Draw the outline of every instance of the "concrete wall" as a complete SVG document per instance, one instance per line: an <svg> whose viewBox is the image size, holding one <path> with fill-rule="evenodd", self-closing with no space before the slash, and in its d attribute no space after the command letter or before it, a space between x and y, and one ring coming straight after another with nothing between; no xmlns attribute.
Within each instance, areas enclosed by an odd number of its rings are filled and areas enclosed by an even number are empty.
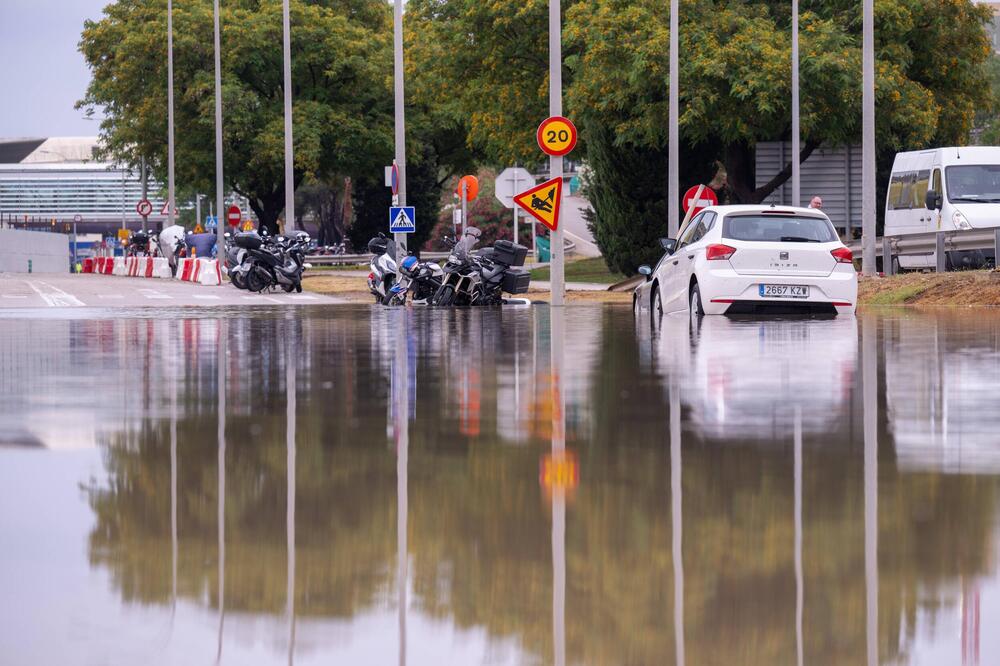
<svg viewBox="0 0 1000 666"><path fill-rule="evenodd" d="M33 273L69 273L69 235L44 232L2 229L0 233L0 272L27 273L30 259Z"/></svg>

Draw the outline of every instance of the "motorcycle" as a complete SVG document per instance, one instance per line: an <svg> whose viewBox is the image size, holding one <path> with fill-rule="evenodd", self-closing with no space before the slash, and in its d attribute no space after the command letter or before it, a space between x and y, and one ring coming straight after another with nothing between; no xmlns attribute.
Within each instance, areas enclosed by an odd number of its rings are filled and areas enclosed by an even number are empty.
<svg viewBox="0 0 1000 666"><path fill-rule="evenodd" d="M444 273L442 268L435 262L420 262L416 256L410 254L399 264L400 274L399 281L390 288L389 305L405 305L409 293L411 303L425 305L429 303L440 286Z"/></svg>
<svg viewBox="0 0 1000 666"><path fill-rule="evenodd" d="M159 234L158 241L159 245L160 255L167 258L171 271L171 275L176 275L179 259L186 256L187 250L186 234L184 228L178 224L164 228Z"/></svg>
<svg viewBox="0 0 1000 666"><path fill-rule="evenodd" d="M396 272L397 266L394 257L396 250L395 242L380 232L378 236L369 240L368 249L373 256L370 262L370 272L367 278L368 287L375 300L375 304L388 304L391 290L396 278Z"/></svg>
<svg viewBox="0 0 1000 666"><path fill-rule="evenodd" d="M246 274L248 268L243 267L243 263L249 255L248 250L238 242L236 238L227 231L225 235L226 243L226 251L225 268L232 284L239 289L247 289ZM237 234L238 237L243 234Z"/></svg>
<svg viewBox="0 0 1000 666"><path fill-rule="evenodd" d="M474 248L482 234L477 228L469 227L460 241L445 240L453 249L444 268L441 285L432 298L432 304L441 306L458 305L483 306L499 305L507 302L503 294L522 294L527 292L530 284L530 274L522 267L527 254L527 248L511 241L501 240L495 242L493 246L477 252Z"/></svg>
<svg viewBox="0 0 1000 666"><path fill-rule="evenodd" d="M304 249L309 243L309 234L301 230L291 239L281 236L272 238L251 232L238 234L234 239L234 244L247 251L241 262L230 271L234 282L245 282L246 288L252 292L261 292L278 286L285 292L302 291L301 281L304 270L311 267L304 259Z"/></svg>
<svg viewBox="0 0 1000 666"><path fill-rule="evenodd" d="M126 256L131 257L150 256L150 237L146 232L136 231L130 236L128 244L125 249Z"/></svg>

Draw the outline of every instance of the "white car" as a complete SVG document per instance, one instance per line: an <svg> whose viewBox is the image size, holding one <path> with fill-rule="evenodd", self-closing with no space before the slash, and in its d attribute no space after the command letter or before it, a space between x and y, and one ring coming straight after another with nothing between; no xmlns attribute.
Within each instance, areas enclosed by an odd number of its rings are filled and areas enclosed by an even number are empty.
<svg viewBox="0 0 1000 666"><path fill-rule="evenodd" d="M853 314L857 299L857 276L851 251L842 243L828 217L817 209L755 205L709 207L695 215L681 231L678 239L660 239L665 254L654 268L643 265L638 270L647 278L635 289L633 304L636 312L650 309L655 314L689 311L691 315L716 314Z"/></svg>

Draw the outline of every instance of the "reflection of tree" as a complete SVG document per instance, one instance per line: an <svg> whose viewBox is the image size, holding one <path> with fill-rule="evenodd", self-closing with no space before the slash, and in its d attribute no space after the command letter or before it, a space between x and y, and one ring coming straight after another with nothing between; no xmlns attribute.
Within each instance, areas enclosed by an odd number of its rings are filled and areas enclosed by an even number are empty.
<svg viewBox="0 0 1000 666"><path fill-rule="evenodd" d="M449 357L438 365L424 356L416 367L416 419L410 426L409 506L412 606L419 612L516 640L544 662L552 652L552 572L549 504L538 484L539 460L548 446L509 446L498 437L492 408L484 409L480 436L459 438L451 374L460 361L451 347L438 348ZM588 390L593 437L576 433L569 444L579 456L582 479L567 508L567 651L569 663L669 663L674 650L667 402L662 380L641 369L640 349L618 330L619 340L604 345ZM386 436L387 360L383 347L358 344L371 336L369 320L334 318L302 326L301 347L310 349L312 363L299 365L295 607L298 615L347 617L375 604L391 604L395 564L395 454ZM699 441L695 433L683 433L685 633L688 664L793 663L795 654L792 442L722 447ZM889 661L907 649L919 600L990 570L997 479L903 473L883 454L879 481L880 655ZM242 403L234 399L227 428L226 606L228 611L281 614L285 606L285 431L280 341L268 349L268 338L280 338L282 322L254 323L253 335L265 361L248 362ZM864 520L862 459L859 447L806 438L804 465L804 646L806 664L863 663L865 653ZM91 562L109 569L124 600L163 604L170 600L169 441L166 423L149 421L107 439L104 452L109 481L88 490L97 521L90 542ZM217 586L215 414L191 405L187 393L211 396L215 373L201 367L179 400L179 594L215 607ZM496 405L496 374L513 352L496 331L469 341L462 316L412 313L418 348L433 344L433 332L447 326L453 343L481 361L483 405ZM273 389L250 409L250 387L265 382ZM616 314L605 312L599 321L605 332L620 326Z"/></svg>

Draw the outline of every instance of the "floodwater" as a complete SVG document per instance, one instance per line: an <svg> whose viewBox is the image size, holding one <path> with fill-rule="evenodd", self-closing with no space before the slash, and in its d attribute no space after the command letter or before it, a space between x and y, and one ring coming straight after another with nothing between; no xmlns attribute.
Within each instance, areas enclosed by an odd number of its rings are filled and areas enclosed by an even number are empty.
<svg viewBox="0 0 1000 666"><path fill-rule="evenodd" d="M1000 664L1000 586L1000 313L951 311L923 314L900 310L836 320L740 321L709 317L694 327L685 317L635 320L630 309L610 306L448 311L313 306L290 309L0 313L0 661L4 664L869 664Z"/></svg>

